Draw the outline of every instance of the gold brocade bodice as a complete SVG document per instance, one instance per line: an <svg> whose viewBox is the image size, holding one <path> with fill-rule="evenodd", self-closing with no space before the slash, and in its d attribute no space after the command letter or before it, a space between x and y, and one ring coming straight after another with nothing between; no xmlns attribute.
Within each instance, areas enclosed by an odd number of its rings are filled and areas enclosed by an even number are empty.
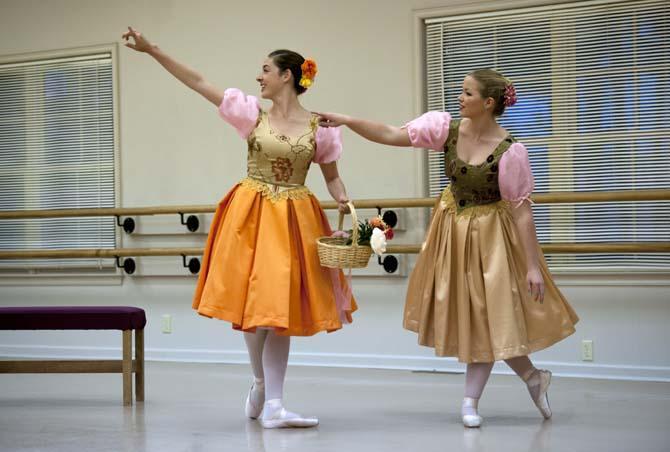
<svg viewBox="0 0 670 452"><path fill-rule="evenodd" d="M316 149L316 140L317 118L314 114L302 134L298 136L286 136L272 129L267 113L261 109L256 127L249 135L247 140L248 144L247 177L253 180L281 187L299 187L303 186Z"/></svg>

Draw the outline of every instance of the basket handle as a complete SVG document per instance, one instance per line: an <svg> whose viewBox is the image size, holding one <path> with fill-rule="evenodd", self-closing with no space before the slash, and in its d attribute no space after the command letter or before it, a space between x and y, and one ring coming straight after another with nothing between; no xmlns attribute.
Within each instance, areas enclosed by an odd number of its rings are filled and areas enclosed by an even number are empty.
<svg viewBox="0 0 670 452"><path fill-rule="evenodd" d="M352 246L358 246L358 238L359 234L358 229L358 219L355 208L352 202L348 200L347 204L350 209L350 213L352 217ZM343 223L345 212L339 212L338 230L343 230Z"/></svg>

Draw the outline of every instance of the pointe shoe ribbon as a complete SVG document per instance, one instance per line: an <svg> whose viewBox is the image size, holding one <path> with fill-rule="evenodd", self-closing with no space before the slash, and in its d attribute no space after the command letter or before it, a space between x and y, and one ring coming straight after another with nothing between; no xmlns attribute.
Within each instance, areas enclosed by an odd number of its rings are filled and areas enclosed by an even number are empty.
<svg viewBox="0 0 670 452"><path fill-rule="evenodd" d="M257 419L261 414L263 408L264 400L264 390L262 397L259 404L254 403L252 399L253 399L252 394L254 390L260 390L253 383L246 398L245 407L245 414L248 418L253 419Z"/></svg>
<svg viewBox="0 0 670 452"><path fill-rule="evenodd" d="M537 369L525 380L530 394L533 401L540 412L545 419L551 418L552 414L548 399L548 390L551 380L552 373L550 371Z"/></svg>

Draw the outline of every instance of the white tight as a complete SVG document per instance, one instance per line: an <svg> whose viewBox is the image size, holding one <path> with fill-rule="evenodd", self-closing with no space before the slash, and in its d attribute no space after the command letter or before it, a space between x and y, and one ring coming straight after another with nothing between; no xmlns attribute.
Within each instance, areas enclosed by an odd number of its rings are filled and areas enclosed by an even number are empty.
<svg viewBox="0 0 670 452"><path fill-rule="evenodd" d="M290 336L279 336L272 330L258 328L255 333L244 332L244 336L247 347L254 376L257 380L264 380L265 386L265 400L278 399L282 399L284 381L286 373L288 359L290 346Z"/></svg>
<svg viewBox="0 0 670 452"><path fill-rule="evenodd" d="M467 363L465 390L465 397L477 399L481 397L494 363ZM505 360L506 364L515 371L515 373L525 381L528 379L535 369L528 356L521 356Z"/></svg>

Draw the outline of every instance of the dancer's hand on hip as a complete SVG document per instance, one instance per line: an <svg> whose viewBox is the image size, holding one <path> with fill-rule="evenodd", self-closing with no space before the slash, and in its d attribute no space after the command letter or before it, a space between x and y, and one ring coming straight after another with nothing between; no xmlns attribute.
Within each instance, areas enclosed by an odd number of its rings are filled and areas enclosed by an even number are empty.
<svg viewBox="0 0 670 452"><path fill-rule="evenodd" d="M542 303L544 298L545 286L543 278L539 268L532 268L528 270L526 279L529 293L535 301Z"/></svg>
<svg viewBox="0 0 670 452"><path fill-rule="evenodd" d="M129 26L127 32L123 33L122 38L126 41L125 46L130 48L139 52L149 52L153 46L147 38L138 31ZM131 37L134 42L128 41Z"/></svg>
<svg viewBox="0 0 670 452"><path fill-rule="evenodd" d="M319 117L319 126L324 127L338 127L342 125L346 125L350 117L348 116L336 113L321 113L315 112Z"/></svg>

